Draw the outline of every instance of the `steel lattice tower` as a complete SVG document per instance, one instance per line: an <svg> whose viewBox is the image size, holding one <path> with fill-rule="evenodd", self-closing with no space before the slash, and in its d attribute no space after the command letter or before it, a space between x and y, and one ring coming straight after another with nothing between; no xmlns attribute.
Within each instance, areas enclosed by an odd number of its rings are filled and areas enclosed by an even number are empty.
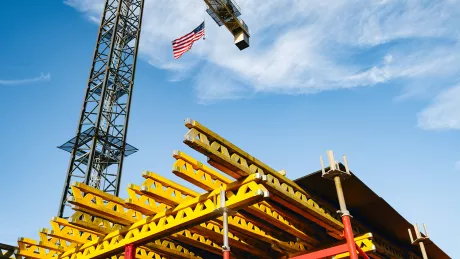
<svg viewBox="0 0 460 259"><path fill-rule="evenodd" d="M66 202L71 193L70 186L71 182L82 182L111 194L118 195L124 157L138 151L134 147L126 143L126 139L138 50L144 4L144 0L106 0L99 30L97 42L79 122L75 137L58 148L71 152L71 157L60 202L58 214L59 217L66 217Z"/></svg>

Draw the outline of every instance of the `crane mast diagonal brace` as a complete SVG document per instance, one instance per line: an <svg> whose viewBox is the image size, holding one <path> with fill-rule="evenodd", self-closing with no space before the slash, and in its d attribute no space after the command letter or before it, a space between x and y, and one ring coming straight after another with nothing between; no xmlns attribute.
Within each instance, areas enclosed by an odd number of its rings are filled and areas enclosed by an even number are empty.
<svg viewBox="0 0 460 259"><path fill-rule="evenodd" d="M68 217L66 206L68 198L71 194L70 186L71 182L82 182L105 192L118 195L124 157L135 153L137 149L126 143L126 139L138 50L144 4L144 0L106 0L99 30L98 37L84 100L75 137L58 148L72 153L59 206L58 216L64 218Z"/></svg>

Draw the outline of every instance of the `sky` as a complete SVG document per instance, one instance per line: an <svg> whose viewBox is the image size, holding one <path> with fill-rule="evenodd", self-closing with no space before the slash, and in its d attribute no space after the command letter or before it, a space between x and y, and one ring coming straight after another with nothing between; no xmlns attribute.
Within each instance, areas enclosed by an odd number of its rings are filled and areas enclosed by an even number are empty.
<svg viewBox="0 0 460 259"><path fill-rule="evenodd" d="M277 170L285 169L289 178L294 179L320 169L319 157L331 148L337 156L346 154L352 171L412 223L425 223L433 241L453 258L459 258L460 226L457 222L459 213L460 149L458 142L460 125L460 1L337 0L321 1L300 0L238 1L251 34L251 46L242 52L234 45L232 36L225 28L217 26L206 14L204 2L197 0L146 0L139 56L127 142L140 150L125 160L121 196L126 197L125 187L130 183L141 184L143 170L150 170L188 185L171 174L172 150L182 150L205 162L205 158L181 143L186 130L182 121L188 117L197 120ZM0 19L0 115L2 119L0 139L1 186L0 242L15 245L18 237L38 238L38 228L49 227L50 218L56 215L70 154L56 148L74 136L91 63L103 0L63 0L43 1L22 0L4 2ZM173 59L170 42L192 30L205 19L206 39L195 43L192 49L177 61Z"/></svg>

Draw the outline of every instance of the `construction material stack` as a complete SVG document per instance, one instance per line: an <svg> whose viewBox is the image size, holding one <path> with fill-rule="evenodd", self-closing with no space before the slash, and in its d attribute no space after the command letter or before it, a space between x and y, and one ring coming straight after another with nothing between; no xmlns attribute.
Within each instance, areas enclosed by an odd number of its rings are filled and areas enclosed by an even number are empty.
<svg viewBox="0 0 460 259"><path fill-rule="evenodd" d="M225 237L228 237L229 258L290 258L311 254L319 248L344 243L342 222L335 208L324 205L322 201L315 199L291 180L194 120L186 120L185 124L188 129L184 143L207 157L207 165L181 151L173 151L174 163L171 171L177 176L200 188L204 192L197 192L154 173L146 171L142 175L144 182L140 185L128 184L128 199L122 199L80 182L71 185L72 196L67 199L75 213L67 219L56 217L51 220L51 227L39 230L39 240L20 238L15 256L37 259L79 259L127 257L129 253L139 259L166 258L221 258ZM353 223L356 244L372 258L407 258L408 253L412 258L421 259L418 255L396 245L363 227L359 222ZM348 252L338 254L333 258L347 258ZM222 217L224 209L229 212L227 218ZM228 232L223 231L227 224Z"/></svg>

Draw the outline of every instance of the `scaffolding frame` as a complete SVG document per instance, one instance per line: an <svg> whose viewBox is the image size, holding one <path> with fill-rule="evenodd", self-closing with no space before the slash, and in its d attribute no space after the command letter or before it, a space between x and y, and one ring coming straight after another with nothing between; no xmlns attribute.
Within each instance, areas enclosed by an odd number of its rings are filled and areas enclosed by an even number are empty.
<svg viewBox="0 0 460 259"><path fill-rule="evenodd" d="M382 248L373 240L378 237L377 233L362 232L356 227L344 223L345 208L341 208L341 213L334 212L301 188L284 173L278 172L196 121L188 119L184 123L188 130L184 139L185 144L208 158L208 164L203 163L182 151L173 151L174 163L171 170L175 175L205 191L197 192L152 172L146 171L141 176L145 179L141 185L128 184L128 198L123 199L81 182L76 182L70 185L72 196L67 200L75 214L67 219L55 217L51 220L51 228L39 230L39 240L24 238L18 239L18 246L10 257L40 259L66 259L133 258L142 259L183 258L291 258L304 259L331 256L335 258L352 258L354 252L366 258L381 259L389 257L404 259L395 255L399 248L391 243L384 244L392 250ZM325 168L325 172L338 177L338 167ZM414 258L421 259L418 255L410 255ZM337 165L334 160L330 159L332 165ZM356 235L350 237L347 232Z"/></svg>

